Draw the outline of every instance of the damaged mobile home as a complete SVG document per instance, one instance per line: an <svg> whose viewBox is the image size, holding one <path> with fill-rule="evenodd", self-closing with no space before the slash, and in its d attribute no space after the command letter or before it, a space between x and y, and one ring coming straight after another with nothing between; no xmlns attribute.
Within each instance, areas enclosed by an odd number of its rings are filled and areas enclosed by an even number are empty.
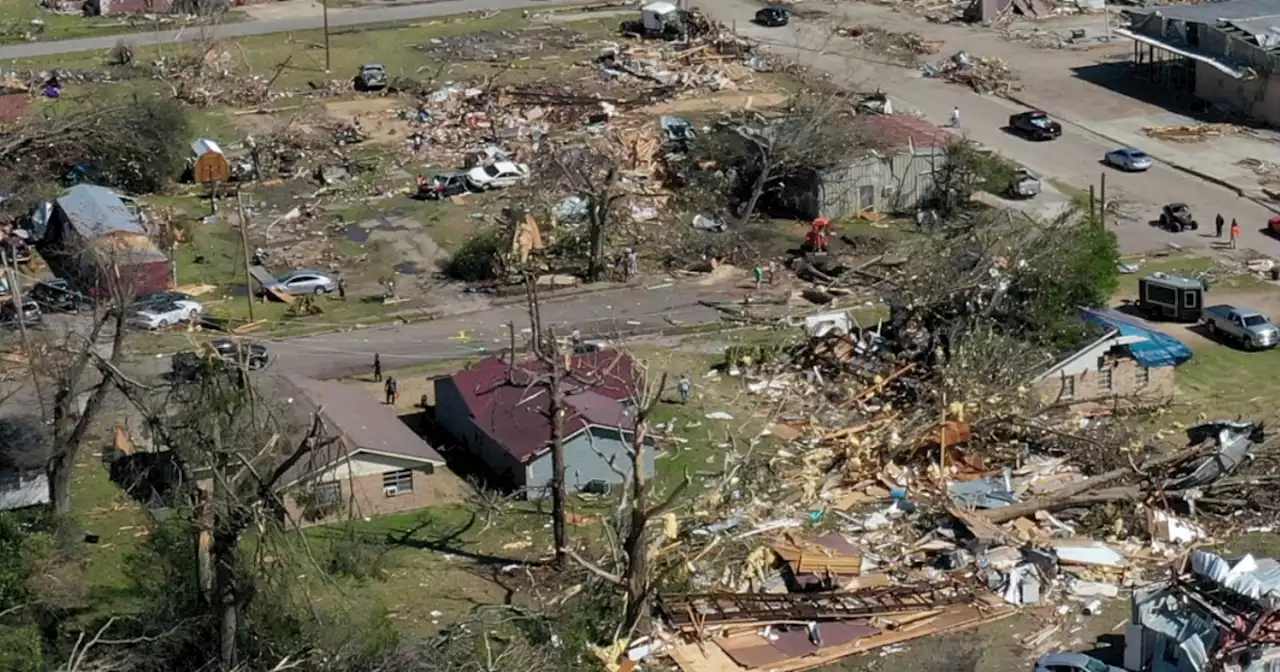
<svg viewBox="0 0 1280 672"><path fill-rule="evenodd" d="M1187 556L1180 571L1171 580L1135 591L1132 601L1132 624L1127 627L1125 638L1125 669L1157 672L1225 670L1244 672L1267 672L1280 668L1280 620L1275 612L1280 600L1280 562L1270 558L1256 559L1250 554L1231 562L1214 553L1196 549Z"/></svg>

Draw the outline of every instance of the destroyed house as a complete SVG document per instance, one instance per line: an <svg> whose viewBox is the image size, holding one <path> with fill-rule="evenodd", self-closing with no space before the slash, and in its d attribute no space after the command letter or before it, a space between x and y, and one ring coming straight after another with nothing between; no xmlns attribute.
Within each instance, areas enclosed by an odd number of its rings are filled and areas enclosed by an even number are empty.
<svg viewBox="0 0 1280 672"><path fill-rule="evenodd" d="M853 217L865 212L886 213L912 212L932 191L936 173L945 165L947 149L955 138L951 134L920 118L907 115L867 115L865 121L866 147L859 146L847 160L811 171L792 180L782 192L779 208L791 216L806 220L823 217L835 220Z"/></svg>
<svg viewBox="0 0 1280 672"><path fill-rule="evenodd" d="M1280 0L1232 0L1197 4L1152 6L1126 9L1132 24L1115 32L1134 40L1133 65L1135 77L1153 82L1162 89L1184 93L1216 106L1229 108L1251 118L1280 126L1280 24Z"/></svg>
<svg viewBox="0 0 1280 672"><path fill-rule="evenodd" d="M1154 403L1171 399L1175 393L1175 367L1190 358L1190 350L1177 340L1131 321L1113 311L1085 311L1086 320L1097 326L1098 337L1060 359L1032 380L1043 403L1068 405L1083 408L1130 404Z"/></svg>
<svg viewBox="0 0 1280 672"><path fill-rule="evenodd" d="M122 197L106 187L79 183L51 204L38 208L32 219L38 249L56 275L67 279L85 293L92 293L100 287L110 287L119 281L121 289L132 294L159 291L169 288L171 272L168 257L157 248L148 235L141 216L130 208Z"/></svg>
<svg viewBox="0 0 1280 672"><path fill-rule="evenodd" d="M550 405L547 364L537 360L515 362L492 356L452 376L435 380L435 422L485 463L489 469L507 485L533 498L546 497L552 476ZM563 423L566 484L570 490L596 490L622 483L631 466L630 449L634 438L635 410L631 400L644 381L629 354L605 349L568 357L561 386L568 409ZM652 475L658 452L651 444L643 462L647 474Z"/></svg>
<svg viewBox="0 0 1280 672"><path fill-rule="evenodd" d="M1125 631L1124 662L1125 669L1158 672L1206 672L1210 670L1238 670L1242 672L1272 672L1280 667L1280 616L1275 612L1280 604L1280 562L1268 558L1256 559L1250 554L1231 562L1213 553L1197 549L1187 556L1180 571L1170 580L1135 590L1132 599L1132 621Z"/></svg>

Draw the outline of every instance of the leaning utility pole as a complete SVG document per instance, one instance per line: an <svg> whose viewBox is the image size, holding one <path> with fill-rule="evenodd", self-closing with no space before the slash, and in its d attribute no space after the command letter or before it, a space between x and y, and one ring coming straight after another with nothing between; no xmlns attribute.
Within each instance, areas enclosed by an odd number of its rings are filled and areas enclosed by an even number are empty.
<svg viewBox="0 0 1280 672"><path fill-rule="evenodd" d="M322 0L323 25L324 37L325 63L325 72L329 73L331 69L330 40L330 35L327 8L327 0Z"/></svg>
<svg viewBox="0 0 1280 672"><path fill-rule="evenodd" d="M248 317L250 322L254 321L253 287L252 283L253 277L251 270L251 263L247 238L248 218L242 200L242 194L237 190L237 201L243 257L246 274L246 297L248 304Z"/></svg>

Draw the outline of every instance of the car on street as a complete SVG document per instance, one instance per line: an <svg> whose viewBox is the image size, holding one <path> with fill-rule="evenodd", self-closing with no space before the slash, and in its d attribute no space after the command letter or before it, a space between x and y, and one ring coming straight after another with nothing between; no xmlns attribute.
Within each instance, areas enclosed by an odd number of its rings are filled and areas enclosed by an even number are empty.
<svg viewBox="0 0 1280 672"><path fill-rule="evenodd" d="M1216 338L1224 338L1237 344L1246 350L1259 350L1271 348L1280 343L1280 329L1266 316L1255 310L1227 305L1216 305L1203 309L1202 319L1210 335Z"/></svg>
<svg viewBox="0 0 1280 672"><path fill-rule="evenodd" d="M359 74L355 77L355 82L357 90L364 91L373 91L383 89L387 86L388 81L386 69L382 64L365 64L360 67Z"/></svg>
<svg viewBox="0 0 1280 672"><path fill-rule="evenodd" d="M1062 136L1062 128L1060 124L1050 119L1046 112L1038 110L1032 110L1010 115L1008 126L1014 132L1034 140L1051 140Z"/></svg>
<svg viewBox="0 0 1280 672"><path fill-rule="evenodd" d="M72 289L67 281L61 278L53 278L35 283L26 293L27 297L38 303L43 312L61 312L72 313L90 309L93 302L87 297Z"/></svg>
<svg viewBox="0 0 1280 672"><path fill-rule="evenodd" d="M226 366L237 367L242 363L249 370L259 370L265 368L269 362L267 347L261 344L241 342L226 338L206 342L204 352L190 351L183 351L175 354L171 361L171 373L174 378L190 380L206 361L214 361Z"/></svg>
<svg viewBox="0 0 1280 672"><path fill-rule="evenodd" d="M1110 151L1104 157L1104 162L1108 165L1122 170L1136 172L1148 170L1153 164L1151 157L1141 150L1133 147L1126 147Z"/></svg>
<svg viewBox="0 0 1280 672"><path fill-rule="evenodd" d="M769 6L761 9L757 11L754 17L754 22L758 25L766 27L780 27L788 25L789 21L789 13L786 8L775 6Z"/></svg>
<svg viewBox="0 0 1280 672"><path fill-rule="evenodd" d="M1160 227L1172 232L1180 232L1188 230L1198 230L1198 223L1195 219L1188 205L1184 203L1171 203L1164 206L1159 217L1159 223Z"/></svg>
<svg viewBox="0 0 1280 672"><path fill-rule="evenodd" d="M437 200L470 192L466 174L458 172L436 174L429 180L420 180L418 184L417 197L422 199Z"/></svg>
<svg viewBox="0 0 1280 672"><path fill-rule="evenodd" d="M128 318L128 323L137 328L148 330L163 329L173 325L189 321L202 314L204 310L203 304L192 300L177 300L167 303L156 303L134 306L134 314Z"/></svg>
<svg viewBox="0 0 1280 672"><path fill-rule="evenodd" d="M22 304L22 324L26 326L32 326L42 322L42 312L39 305L33 300L25 299ZM12 300L5 300L0 309L0 324L8 328L19 328L18 312Z"/></svg>
<svg viewBox="0 0 1280 672"><path fill-rule="evenodd" d="M1035 662L1034 672L1124 672L1124 670L1106 664L1086 654L1070 652L1046 654Z"/></svg>
<svg viewBox="0 0 1280 672"><path fill-rule="evenodd" d="M325 294L337 291L338 283L337 277L332 274L322 271L310 269L298 269L277 277L270 285L272 289L290 294Z"/></svg>
<svg viewBox="0 0 1280 672"><path fill-rule="evenodd" d="M527 179L530 174L528 165L507 161L499 161L488 165L475 167L467 173L466 179L469 187L476 191L483 191L493 188L503 188L513 186Z"/></svg>

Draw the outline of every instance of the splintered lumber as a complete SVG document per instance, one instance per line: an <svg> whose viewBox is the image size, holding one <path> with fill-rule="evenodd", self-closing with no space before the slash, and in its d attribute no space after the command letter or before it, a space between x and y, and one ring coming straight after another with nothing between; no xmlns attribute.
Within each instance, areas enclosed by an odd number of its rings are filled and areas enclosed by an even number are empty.
<svg viewBox="0 0 1280 672"><path fill-rule="evenodd" d="M874 385L860 393L855 398L855 403L862 403L872 398L891 382L902 376L914 370L916 365L912 363L904 366L893 372L888 376Z"/></svg>
<svg viewBox="0 0 1280 672"><path fill-rule="evenodd" d="M114 449L118 455L130 455L135 454L136 450L130 437L125 429L122 425L117 424L114 428Z"/></svg>
<svg viewBox="0 0 1280 672"><path fill-rule="evenodd" d="M292 305L295 301L295 297L289 293L274 287L275 282L275 278L271 276L265 267L258 265L250 266L250 273L270 295L286 304Z"/></svg>
<svg viewBox="0 0 1280 672"><path fill-rule="evenodd" d="M238 326L231 329L231 333L238 334L243 334L255 331L268 322L264 319L259 319Z"/></svg>
<svg viewBox="0 0 1280 672"><path fill-rule="evenodd" d="M682 645L671 650L668 655L685 672L796 672L801 672L826 666L845 658L888 646L936 634L958 632L1000 620L1016 613L1016 608L1000 601L992 595L967 604L958 604L934 611L911 623L909 627L900 627L832 646L820 648L813 654L784 659L764 666L746 667L735 662L722 648L722 644L736 651L755 644L752 639L767 645L768 640L754 633Z"/></svg>
<svg viewBox="0 0 1280 672"><path fill-rule="evenodd" d="M896 587L847 593L781 594L759 593L725 593L664 595L659 598L659 610L668 623L677 628L706 627L749 623L837 621L932 610L950 604L968 603L976 599L973 591L924 586L920 587Z"/></svg>
<svg viewBox="0 0 1280 672"><path fill-rule="evenodd" d="M807 538L791 535L770 544L770 548L779 557L786 561L795 573L808 573L846 575L860 575L863 562L862 552L836 533L831 533L817 538Z"/></svg>
<svg viewBox="0 0 1280 672"><path fill-rule="evenodd" d="M1155 468L1175 464L1195 457L1205 452L1201 447L1196 446L1172 455L1148 460L1138 467L1122 467L1077 483L1068 484L1044 496L1025 502L995 509L984 510L979 513L991 523L998 524L1026 516L1032 516L1038 511L1050 512L1079 505L1098 502L1081 496L1136 473L1145 474ZM1135 490L1131 489L1118 489L1117 493L1107 493L1108 499L1103 501L1115 501L1131 497Z"/></svg>

